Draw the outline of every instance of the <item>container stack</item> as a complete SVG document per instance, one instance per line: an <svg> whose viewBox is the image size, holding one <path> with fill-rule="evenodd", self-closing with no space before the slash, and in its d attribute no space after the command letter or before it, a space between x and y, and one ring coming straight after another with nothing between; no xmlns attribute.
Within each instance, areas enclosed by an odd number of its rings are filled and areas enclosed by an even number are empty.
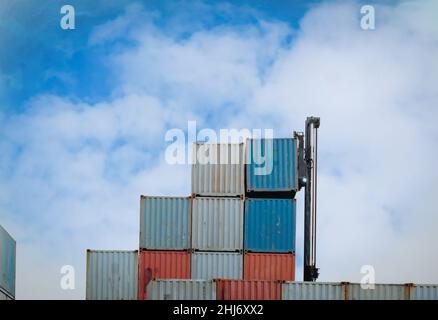
<svg viewBox="0 0 438 320"><path fill-rule="evenodd" d="M16 263L16 242L4 228L0 224L0 300L15 300L15 285Z"/></svg>
<svg viewBox="0 0 438 320"><path fill-rule="evenodd" d="M296 146L293 139L272 139L268 140L247 140L246 144L215 144L193 143L191 197L140 196L140 230L138 258L138 271L131 273L138 276L138 299L175 299L188 290L203 290L204 294L198 294L196 299L241 299L252 296L251 292L259 292L257 299L280 299L281 281L293 281L295 277L295 202L294 197L297 185L296 162ZM131 264L120 260L121 251L100 253L107 255L120 255L115 259L95 259L94 266L92 255L99 255L98 251L90 252L87 264L87 299L105 298L132 299L131 275L119 274L123 267L113 267L118 264L125 266ZM103 287L101 281L108 281L112 284L106 290L115 290L118 284L114 281L116 277L129 282L129 293L122 297L111 294L91 294L93 285ZM94 270L100 270L100 282L90 279L98 277ZM111 269L104 264L111 262ZM263 155L262 163L257 155ZM132 251L124 253L132 257ZM263 173L263 167L270 169Z"/></svg>
<svg viewBox="0 0 438 320"><path fill-rule="evenodd" d="M291 281L295 280L295 253L296 213L295 194L298 186L297 175L296 143L294 139L285 138L283 139L258 139L248 140L246 146L246 164L245 168L246 184L244 238L244 280Z"/></svg>

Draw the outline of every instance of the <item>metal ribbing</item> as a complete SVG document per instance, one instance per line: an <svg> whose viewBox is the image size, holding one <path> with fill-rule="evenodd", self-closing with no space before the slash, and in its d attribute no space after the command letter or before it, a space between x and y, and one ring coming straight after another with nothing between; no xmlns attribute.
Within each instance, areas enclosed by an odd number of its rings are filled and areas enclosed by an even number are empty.
<svg viewBox="0 0 438 320"><path fill-rule="evenodd" d="M249 191L289 191L297 189L296 154L296 143L294 139L290 138L283 138L279 139L269 139L272 144L272 154L265 154L265 148L268 140L266 139L254 140L249 140L249 145L247 149L247 159L250 159L250 163L247 166L247 186ZM265 166L265 164L255 164L254 161L253 152L254 148L261 148L260 151L256 151L256 154L262 154L266 159L266 161L272 161L272 171L270 174L262 175L255 175L255 168ZM266 150L268 153L271 150Z"/></svg>
<svg viewBox="0 0 438 320"><path fill-rule="evenodd" d="M406 299L406 286L402 285L388 284L375 284L373 289L362 289L360 284L348 284L348 299L351 300L402 300Z"/></svg>
<svg viewBox="0 0 438 320"><path fill-rule="evenodd" d="M153 300L216 300L216 285L213 281L199 280L157 280L151 282L148 286L148 299Z"/></svg>
<svg viewBox="0 0 438 320"><path fill-rule="evenodd" d="M274 281L267 281L245 280L217 280L217 299L220 300L279 300L281 297L281 283Z"/></svg>
<svg viewBox="0 0 438 320"><path fill-rule="evenodd" d="M226 253L200 252L192 253L192 279L204 279L208 280L215 279L242 279L243 267L243 258L242 254L236 253Z"/></svg>
<svg viewBox="0 0 438 320"><path fill-rule="evenodd" d="M343 288L341 283L331 283L309 282L286 282L282 284L282 299L285 300L344 300L345 298L343 294Z"/></svg>
<svg viewBox="0 0 438 320"><path fill-rule="evenodd" d="M412 299L415 300L438 300L438 285L425 285L419 284L414 286L413 291Z"/></svg>
<svg viewBox="0 0 438 320"><path fill-rule="evenodd" d="M140 246L142 249L165 250L180 250L189 248L189 198L185 197L142 197L140 225Z"/></svg>
<svg viewBox="0 0 438 320"><path fill-rule="evenodd" d="M244 158L243 144L208 144L208 150L214 155L210 158L216 163L199 163L197 158L193 158L192 179L192 194L196 194L206 196L238 196L244 194ZM202 154L204 150L199 148L206 146L205 144L197 143L194 147L193 157L196 157L198 153ZM231 162L237 159L237 163Z"/></svg>
<svg viewBox="0 0 438 320"><path fill-rule="evenodd" d="M295 251L295 200L289 199L247 199L245 205L244 247L246 250L254 252L274 252L283 253Z"/></svg>
<svg viewBox="0 0 438 320"><path fill-rule="evenodd" d="M87 251L87 279L86 298L93 300L133 300L137 298L137 281L138 277L137 256L137 251Z"/></svg>
<svg viewBox="0 0 438 320"><path fill-rule="evenodd" d="M294 254L272 254L248 253L244 255L244 280L277 280L292 281L295 277L295 259Z"/></svg>
<svg viewBox="0 0 438 320"><path fill-rule="evenodd" d="M223 198L193 198L192 221L192 247L195 249L217 251L234 251L243 249L243 200L239 199Z"/></svg>

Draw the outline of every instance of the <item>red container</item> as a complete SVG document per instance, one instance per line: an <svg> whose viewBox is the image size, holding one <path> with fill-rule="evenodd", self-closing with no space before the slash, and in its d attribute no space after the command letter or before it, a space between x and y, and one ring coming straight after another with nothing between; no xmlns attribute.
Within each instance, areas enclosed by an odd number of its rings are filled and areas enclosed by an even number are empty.
<svg viewBox="0 0 438 320"><path fill-rule="evenodd" d="M146 294L147 284L154 279L190 279L190 265L191 257L189 252L183 251L141 251L139 255L139 270L138 274L139 278L138 293L138 298L142 300L146 299Z"/></svg>
<svg viewBox="0 0 438 320"><path fill-rule="evenodd" d="M281 281L269 281L247 280L217 280L217 289L216 296L217 300L281 300Z"/></svg>
<svg viewBox="0 0 438 320"><path fill-rule="evenodd" d="M261 253L263 254L255 253L246 253L244 256L244 280L274 280L295 281L295 254L279 254Z"/></svg>

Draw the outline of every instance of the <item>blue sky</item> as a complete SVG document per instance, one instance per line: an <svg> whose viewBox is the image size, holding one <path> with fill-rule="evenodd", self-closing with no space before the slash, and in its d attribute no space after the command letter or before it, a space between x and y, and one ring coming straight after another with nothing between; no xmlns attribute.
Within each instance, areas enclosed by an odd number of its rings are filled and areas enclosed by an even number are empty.
<svg viewBox="0 0 438 320"><path fill-rule="evenodd" d="M84 298L85 254L86 248L117 249L135 249L138 245L138 206L140 194L161 195L186 195L190 193L190 167L169 165L164 161L165 133L170 128L186 129L188 120L196 120L199 128L274 128L275 136L290 136L293 130L302 130L306 115L321 116L318 262L321 269L321 281L361 281L360 266L367 264L375 265L377 282L437 282L438 260L425 248L436 242L435 227L437 223L435 196L438 178L435 169L437 130L435 124L438 101L438 31L434 13L438 9L435 1L374 1L376 15L376 30L364 31L360 26L360 1L250 1L229 2L208 1L185 2L73 1L76 12L76 29L70 31L59 28L61 1L1 1L0 13L0 222L17 240L17 298ZM59 288L60 268L66 264L74 265L77 277L77 290L65 291ZM298 217L297 245L301 249L302 217ZM297 210L302 210L300 193ZM302 261L299 248L297 261Z"/></svg>

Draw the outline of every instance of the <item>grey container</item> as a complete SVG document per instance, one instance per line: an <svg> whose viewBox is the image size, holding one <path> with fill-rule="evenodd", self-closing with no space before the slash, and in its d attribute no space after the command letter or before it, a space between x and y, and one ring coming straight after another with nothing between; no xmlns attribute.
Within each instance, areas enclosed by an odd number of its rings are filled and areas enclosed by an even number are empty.
<svg viewBox="0 0 438 320"><path fill-rule="evenodd" d="M192 195L211 196L240 196L244 194L244 165L245 161L244 144L214 144L194 143L193 148L192 161L193 165L192 170ZM213 163L209 162L208 159L204 159L202 155L208 155L212 154Z"/></svg>
<svg viewBox="0 0 438 320"><path fill-rule="evenodd" d="M345 300L345 284L341 283L313 282L284 282L282 285L282 300Z"/></svg>
<svg viewBox="0 0 438 320"><path fill-rule="evenodd" d="M218 279L243 279L243 255L239 253L219 252L194 252L191 257L191 279L203 279L207 280Z"/></svg>
<svg viewBox="0 0 438 320"><path fill-rule="evenodd" d="M214 198L208 197L206 198L194 198L192 205L192 248L196 250L215 251L237 251L243 249L243 233L244 203L242 199L224 198Z"/></svg>
<svg viewBox="0 0 438 320"><path fill-rule="evenodd" d="M117 251L95 250L87 250L87 263L86 286L86 300L137 300L138 275L138 251Z"/></svg>
<svg viewBox="0 0 438 320"><path fill-rule="evenodd" d="M16 266L16 242L6 230L0 225L0 290L1 290L11 297L15 297L15 288Z"/></svg>
<svg viewBox="0 0 438 320"><path fill-rule="evenodd" d="M216 300L216 284L214 281L204 280L182 280L170 279L168 280L154 280L149 283L147 287L147 294L148 300Z"/></svg>
<svg viewBox="0 0 438 320"><path fill-rule="evenodd" d="M348 285L346 297L347 300L410 300L410 290L409 285L401 284L375 284L373 289L366 289L361 287L361 284L355 283L349 283Z"/></svg>
<svg viewBox="0 0 438 320"><path fill-rule="evenodd" d="M151 250L182 250L189 249L190 245L190 197L169 197L147 196L141 196L140 205L140 248Z"/></svg>
<svg viewBox="0 0 438 320"><path fill-rule="evenodd" d="M14 298L0 288L0 301L13 300L14 300Z"/></svg>
<svg viewBox="0 0 438 320"><path fill-rule="evenodd" d="M438 285L436 284L417 284L413 285L413 292L411 296L412 301L413 300L438 300Z"/></svg>

